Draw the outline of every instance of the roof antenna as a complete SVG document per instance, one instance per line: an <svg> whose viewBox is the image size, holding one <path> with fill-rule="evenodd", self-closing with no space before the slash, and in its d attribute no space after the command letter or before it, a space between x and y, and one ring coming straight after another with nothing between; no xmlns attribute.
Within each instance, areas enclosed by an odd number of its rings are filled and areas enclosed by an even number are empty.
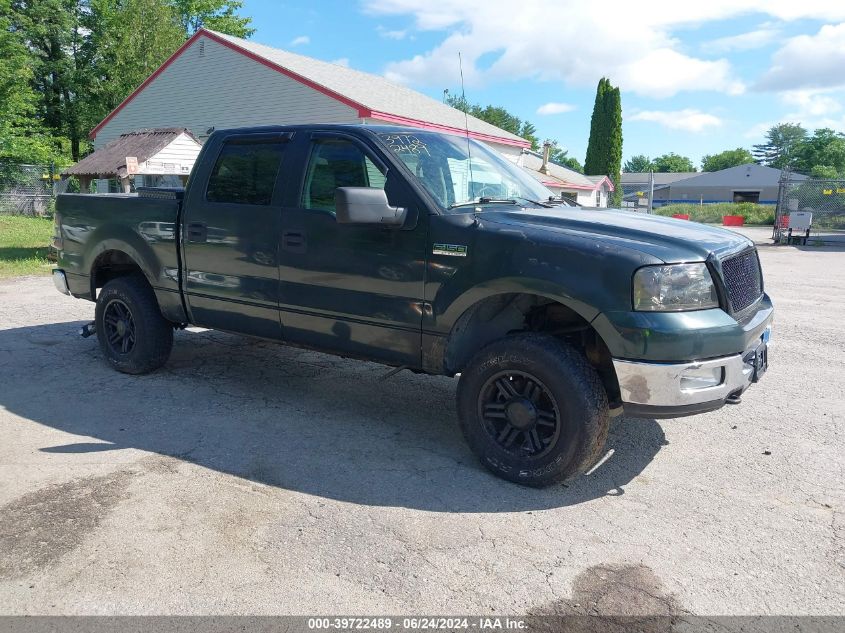
<svg viewBox="0 0 845 633"><path fill-rule="evenodd" d="M470 145L470 138L468 126L468 103L465 96L463 71L462 68L462 58L460 50L458 53L459 59L459 66L461 83L462 101L465 117L465 129L467 145L467 150L469 171L468 194L473 182L472 163Z"/></svg>

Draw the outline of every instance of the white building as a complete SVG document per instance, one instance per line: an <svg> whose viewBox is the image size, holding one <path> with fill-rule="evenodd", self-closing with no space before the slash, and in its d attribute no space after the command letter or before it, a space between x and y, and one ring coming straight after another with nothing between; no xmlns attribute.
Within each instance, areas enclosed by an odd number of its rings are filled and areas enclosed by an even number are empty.
<svg viewBox="0 0 845 633"><path fill-rule="evenodd" d="M524 139L408 88L389 82L385 78L207 30L201 30L192 37L96 127L91 132L96 150L130 131L148 128L187 128L202 141L214 129L273 124L345 123L398 124L464 135L467 127L469 136L487 143L515 162L530 143Z"/></svg>
<svg viewBox="0 0 845 633"><path fill-rule="evenodd" d="M130 180L134 180L134 186L184 186L202 146L199 141L186 127L142 129L124 133L111 140L73 166L63 171L62 177L75 176L80 180L80 191L88 192L92 181L96 180L98 192L109 192L110 186L119 191L129 192L131 188Z"/></svg>
<svg viewBox="0 0 845 633"><path fill-rule="evenodd" d="M607 207L614 188L612 181L606 176L587 176L568 168L553 163L548 160L548 154L543 154L525 149L516 163L521 166L535 178L559 197L573 201L585 207Z"/></svg>

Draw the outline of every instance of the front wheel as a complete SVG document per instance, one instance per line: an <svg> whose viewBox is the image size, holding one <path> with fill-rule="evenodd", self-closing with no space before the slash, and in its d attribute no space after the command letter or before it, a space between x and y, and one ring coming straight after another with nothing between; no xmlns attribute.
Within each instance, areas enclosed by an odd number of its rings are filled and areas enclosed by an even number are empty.
<svg viewBox="0 0 845 633"><path fill-rule="evenodd" d="M148 373L164 365L170 354L173 342L173 325L162 316L153 290L142 277L130 276L113 279L103 287L97 299L95 315L96 331L100 347L109 364L120 372L132 374Z"/></svg>
<svg viewBox="0 0 845 633"><path fill-rule="evenodd" d="M597 461L607 437L609 416L606 392L596 371L579 352L562 341L547 335L529 333L511 336L492 343L480 351L470 362L461 376L458 387L457 405L462 430L470 446L485 466L501 477L522 484L539 487L572 478L585 471Z"/></svg>

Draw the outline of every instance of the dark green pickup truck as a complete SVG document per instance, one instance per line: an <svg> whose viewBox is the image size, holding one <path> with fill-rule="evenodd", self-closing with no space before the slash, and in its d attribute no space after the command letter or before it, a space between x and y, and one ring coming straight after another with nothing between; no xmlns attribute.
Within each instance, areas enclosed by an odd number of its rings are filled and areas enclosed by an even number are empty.
<svg viewBox="0 0 845 633"><path fill-rule="evenodd" d="M457 406L463 433L483 463L499 475L522 484L543 485L578 475L600 458L611 415L673 417L709 411L733 402L765 372L772 308L753 243L738 234L693 223L619 211L567 208L519 167L483 145L470 139L408 128L328 125L251 128L215 132L204 146L185 190L148 189L133 195L60 195L56 207L57 289L96 303L94 328L106 359L119 371L138 374L154 370L168 361L174 329L190 324L260 337L426 373L459 376Z"/></svg>

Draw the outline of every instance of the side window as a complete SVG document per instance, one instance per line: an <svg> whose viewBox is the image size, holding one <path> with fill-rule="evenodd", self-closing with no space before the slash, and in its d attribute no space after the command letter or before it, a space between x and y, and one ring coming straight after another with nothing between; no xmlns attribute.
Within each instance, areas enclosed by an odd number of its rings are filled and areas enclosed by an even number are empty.
<svg viewBox="0 0 845 633"><path fill-rule="evenodd" d="M326 139L313 142L302 195L302 207L306 209L322 210L335 214L335 190L339 187L372 187L384 189L386 184L386 176L378 166L370 160L358 146L350 141L339 139Z"/></svg>
<svg viewBox="0 0 845 633"><path fill-rule="evenodd" d="M286 144L278 143L227 143L222 148L210 177L206 193L207 202L257 205L269 205L271 200L282 156Z"/></svg>

